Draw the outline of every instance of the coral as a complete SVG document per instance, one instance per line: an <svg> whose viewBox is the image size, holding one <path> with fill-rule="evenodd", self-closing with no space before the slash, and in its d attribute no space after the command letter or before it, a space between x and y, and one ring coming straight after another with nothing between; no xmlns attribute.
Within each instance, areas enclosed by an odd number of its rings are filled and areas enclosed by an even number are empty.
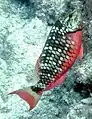
<svg viewBox="0 0 92 119"><path fill-rule="evenodd" d="M24 0L0 0L0 57L0 119L57 119L92 119L92 112L91 91L89 96L83 97L78 93L74 91L74 86L78 83L83 83L83 85L92 84L92 39L91 41L92 35L92 9L91 11L92 1L90 0ZM38 80L35 76L35 63L41 52L46 40L52 25L59 16L62 13L67 9L66 5L71 2L73 6L81 5L82 14L83 18L83 38L84 56L82 61L77 60L73 67L71 68L63 85L59 86L52 90L45 92L42 97L40 101L34 110L28 112L28 105L16 95L12 96L6 95L10 92L23 87L29 86L35 83ZM68 4L69 9L72 8Z"/></svg>

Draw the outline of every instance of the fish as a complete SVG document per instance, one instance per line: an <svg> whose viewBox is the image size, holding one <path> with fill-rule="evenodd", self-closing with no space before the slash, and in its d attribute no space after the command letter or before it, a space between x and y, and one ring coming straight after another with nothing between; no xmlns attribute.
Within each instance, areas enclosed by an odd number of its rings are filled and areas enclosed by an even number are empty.
<svg viewBox="0 0 92 119"><path fill-rule="evenodd" d="M67 75L67 73L72 66L75 62L78 57L82 60L83 54L82 34L82 22L80 10L76 9L71 12L67 13L65 13L58 18L55 23L52 27L46 41L41 53L36 63L36 72L38 79L37 83L36 84L32 86L26 87L23 89L19 89L8 94L16 94L29 104L30 108L29 110L31 110L35 108L43 93L46 91L50 90L63 83L64 82Z"/></svg>

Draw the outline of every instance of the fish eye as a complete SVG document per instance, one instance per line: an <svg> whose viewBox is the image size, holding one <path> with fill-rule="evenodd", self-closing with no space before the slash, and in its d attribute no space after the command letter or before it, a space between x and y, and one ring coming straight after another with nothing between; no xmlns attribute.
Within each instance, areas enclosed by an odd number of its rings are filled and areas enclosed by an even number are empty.
<svg viewBox="0 0 92 119"><path fill-rule="evenodd" d="M69 14L70 19L72 16L72 14Z"/></svg>

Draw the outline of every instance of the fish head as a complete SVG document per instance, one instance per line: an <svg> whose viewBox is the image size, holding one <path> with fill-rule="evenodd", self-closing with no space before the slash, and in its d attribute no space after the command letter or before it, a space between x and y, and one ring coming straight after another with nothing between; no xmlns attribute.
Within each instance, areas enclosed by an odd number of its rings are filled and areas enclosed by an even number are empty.
<svg viewBox="0 0 92 119"><path fill-rule="evenodd" d="M64 24L66 32L73 32L79 30L83 29L82 28L82 22L81 13L79 9L74 9L72 12L68 13L64 13L63 16L59 17L61 18L59 19L62 24Z"/></svg>

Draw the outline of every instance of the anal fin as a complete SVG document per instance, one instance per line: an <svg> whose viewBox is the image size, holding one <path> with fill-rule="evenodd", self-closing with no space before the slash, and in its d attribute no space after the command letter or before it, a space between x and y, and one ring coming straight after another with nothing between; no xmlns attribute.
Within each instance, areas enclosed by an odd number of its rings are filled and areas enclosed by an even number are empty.
<svg viewBox="0 0 92 119"><path fill-rule="evenodd" d="M57 79L49 85L46 89L46 90L50 90L63 83L67 74L67 73L68 72L64 73L61 77Z"/></svg>

